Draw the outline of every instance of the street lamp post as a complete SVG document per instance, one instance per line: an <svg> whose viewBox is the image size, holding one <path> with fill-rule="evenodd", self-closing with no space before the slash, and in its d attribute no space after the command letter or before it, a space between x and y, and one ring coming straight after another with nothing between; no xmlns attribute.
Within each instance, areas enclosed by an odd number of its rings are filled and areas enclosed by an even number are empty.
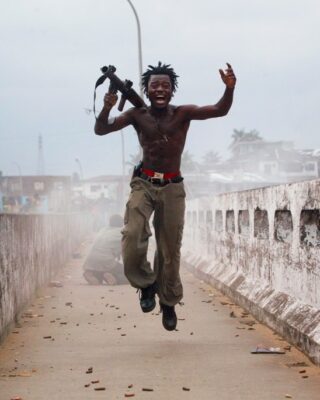
<svg viewBox="0 0 320 400"><path fill-rule="evenodd" d="M17 167L19 176L19 188L20 195L21 197L23 193L22 180L22 173L20 165L16 162L13 162L13 164Z"/></svg>
<svg viewBox="0 0 320 400"><path fill-rule="evenodd" d="M77 157L75 160L75 161L78 165L79 167L80 175L80 179L82 180L84 179L82 166L80 161Z"/></svg>
<svg viewBox="0 0 320 400"><path fill-rule="evenodd" d="M121 207L122 208L124 204L125 183L125 143L124 138L123 131L121 128L121 141L122 159L122 170L121 189L121 197L120 201Z"/></svg>
<svg viewBox="0 0 320 400"><path fill-rule="evenodd" d="M17 167L19 175L19 190L20 196L19 207L19 209L21 204L22 206L23 198L23 186L22 177L22 173L20 165L16 162L13 162L13 164Z"/></svg>
<svg viewBox="0 0 320 400"><path fill-rule="evenodd" d="M127 0L127 1L132 9L135 16L136 21L137 25L138 41L138 47L139 67L139 77L140 95L142 99L143 97L142 78L142 53L141 34L141 30L140 23L137 11L136 10L131 1L132 0Z"/></svg>
<svg viewBox="0 0 320 400"><path fill-rule="evenodd" d="M144 94L142 84L142 52L141 29L139 17L137 12L131 0L127 0L135 16L136 21L137 25L138 43L138 49L139 69L139 79L140 95L142 99L144 98ZM140 158L142 158L142 149L140 145L139 148Z"/></svg>

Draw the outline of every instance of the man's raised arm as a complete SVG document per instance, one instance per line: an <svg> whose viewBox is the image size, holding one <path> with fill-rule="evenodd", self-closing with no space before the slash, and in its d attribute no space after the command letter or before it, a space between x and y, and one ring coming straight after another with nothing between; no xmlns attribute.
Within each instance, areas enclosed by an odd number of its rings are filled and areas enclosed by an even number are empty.
<svg viewBox="0 0 320 400"><path fill-rule="evenodd" d="M217 103L213 105L203 106L188 105L184 106L187 118L191 120L204 120L206 119L224 116L226 115L231 107L233 100L233 94L236 82L236 78L233 71L231 65L227 63L227 68L225 72L221 69L219 70L221 77L222 81L225 83L226 87L225 91L221 99Z"/></svg>
<svg viewBox="0 0 320 400"><path fill-rule="evenodd" d="M118 98L116 94L111 93L107 93L104 98L104 106L97 119L95 124L94 131L97 135L104 135L114 131L117 131L129 125L133 122L131 110L126 111L115 118L109 118L109 115L112 108L116 103Z"/></svg>

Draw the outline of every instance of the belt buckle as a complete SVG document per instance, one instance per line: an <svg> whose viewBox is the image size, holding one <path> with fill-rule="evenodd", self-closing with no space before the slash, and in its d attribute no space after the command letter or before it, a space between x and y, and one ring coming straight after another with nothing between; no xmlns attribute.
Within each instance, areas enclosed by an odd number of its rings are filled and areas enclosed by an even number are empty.
<svg viewBox="0 0 320 400"><path fill-rule="evenodd" d="M153 177L150 178L150 181L153 183L162 183L164 179L163 180L164 176L164 173L156 172L155 171Z"/></svg>

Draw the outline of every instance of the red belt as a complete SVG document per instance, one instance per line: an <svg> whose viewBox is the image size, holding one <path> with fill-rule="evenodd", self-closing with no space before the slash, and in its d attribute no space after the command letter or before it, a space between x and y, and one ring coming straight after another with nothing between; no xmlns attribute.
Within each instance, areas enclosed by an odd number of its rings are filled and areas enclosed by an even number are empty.
<svg viewBox="0 0 320 400"><path fill-rule="evenodd" d="M141 171L146 175L150 177L157 178L164 180L172 179L181 175L180 171L178 172L172 172L162 173L158 172L148 169L142 168Z"/></svg>

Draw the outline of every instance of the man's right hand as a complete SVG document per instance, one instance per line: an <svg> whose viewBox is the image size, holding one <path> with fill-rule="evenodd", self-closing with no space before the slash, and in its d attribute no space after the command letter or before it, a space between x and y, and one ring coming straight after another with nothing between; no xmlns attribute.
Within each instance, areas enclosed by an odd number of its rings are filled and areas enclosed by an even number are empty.
<svg viewBox="0 0 320 400"><path fill-rule="evenodd" d="M116 103L118 99L118 98L117 94L113 93L106 93L104 97L104 107L110 110Z"/></svg>

